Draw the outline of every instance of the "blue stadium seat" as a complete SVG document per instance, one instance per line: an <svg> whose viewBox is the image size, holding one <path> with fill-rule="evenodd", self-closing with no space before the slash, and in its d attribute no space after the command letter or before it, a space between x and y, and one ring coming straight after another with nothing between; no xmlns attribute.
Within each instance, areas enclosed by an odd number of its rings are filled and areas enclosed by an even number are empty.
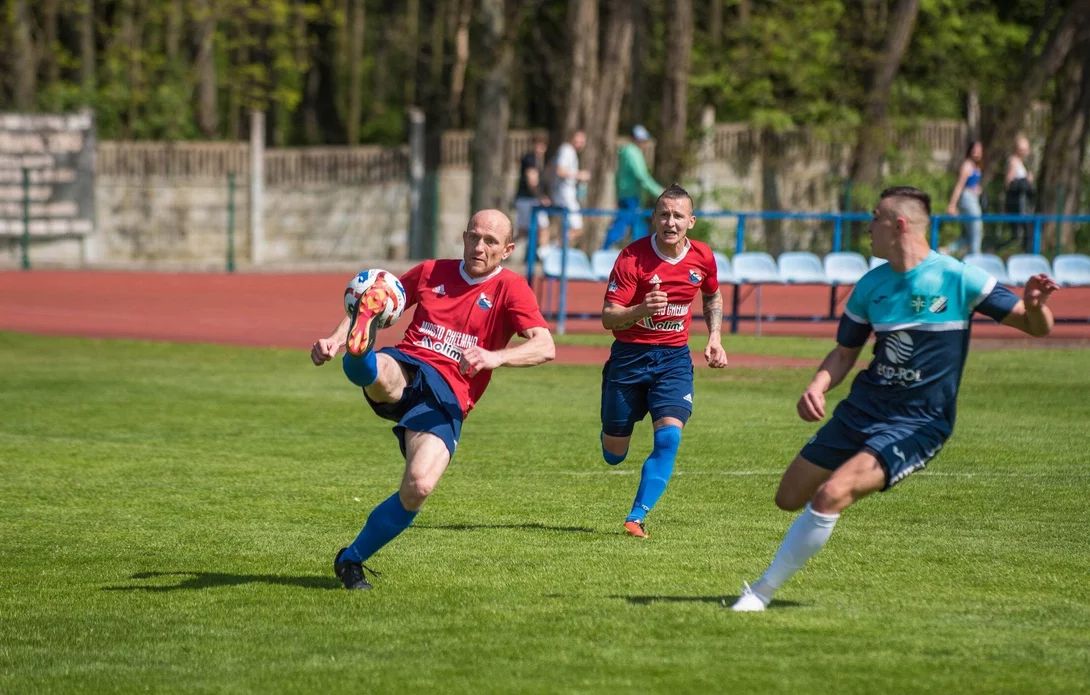
<svg viewBox="0 0 1090 695"><path fill-rule="evenodd" d="M888 263L887 259L883 259L876 256L871 256L869 262L869 266L872 270L877 267L884 264Z"/></svg>
<svg viewBox="0 0 1090 695"><path fill-rule="evenodd" d="M1052 269L1048 261L1044 256L1037 254L1016 254L1007 259L1007 271L1012 284L1016 286L1023 286L1031 276L1043 273L1052 276Z"/></svg>
<svg viewBox="0 0 1090 695"><path fill-rule="evenodd" d="M868 272L869 268L866 260L861 254L853 252L834 252L825 256L823 261L825 273L830 282L841 285L854 285Z"/></svg>
<svg viewBox="0 0 1090 695"><path fill-rule="evenodd" d="M587 255L581 249L567 249L567 280L574 280L597 281L598 279ZM559 278L561 274L563 254L559 248L553 247L542 252L541 260L543 273L548 278Z"/></svg>
<svg viewBox="0 0 1090 695"><path fill-rule="evenodd" d="M1001 259L997 255L984 253L978 254L969 253L962 259L964 263L983 269L1000 283L1006 285L1012 285L1011 281Z"/></svg>
<svg viewBox="0 0 1090 695"><path fill-rule="evenodd" d="M1058 283L1064 286L1090 286L1090 256L1082 254L1064 254L1056 256L1053 260L1054 277Z"/></svg>
<svg viewBox="0 0 1090 695"><path fill-rule="evenodd" d="M732 268L736 282L750 284L782 284L782 279L778 268L772 256L764 252L743 252L735 255L732 262Z"/></svg>
<svg viewBox="0 0 1090 695"><path fill-rule="evenodd" d="M779 255L778 266L781 278L785 283L794 284L831 284L825 273L822 263L818 256L810 252L786 252Z"/></svg>
<svg viewBox="0 0 1090 695"><path fill-rule="evenodd" d="M735 282L731 263L726 255L720 252L712 252L717 265L717 278L719 283L724 284L732 284Z"/></svg>
<svg viewBox="0 0 1090 695"><path fill-rule="evenodd" d="M620 253L620 249L607 249L594 251L591 257L591 264L597 279L603 281L608 279L611 273L616 260Z"/></svg>

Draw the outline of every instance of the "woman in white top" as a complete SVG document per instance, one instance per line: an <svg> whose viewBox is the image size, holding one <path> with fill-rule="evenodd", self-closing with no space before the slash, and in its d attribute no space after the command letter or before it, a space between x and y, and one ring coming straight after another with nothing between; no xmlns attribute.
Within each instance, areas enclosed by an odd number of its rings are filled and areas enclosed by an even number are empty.
<svg viewBox="0 0 1090 695"><path fill-rule="evenodd" d="M1019 135L1016 139L1014 153L1008 159L1005 180L1005 210L1007 214L1025 215L1032 214L1036 197L1032 174L1026 167L1025 160L1030 152L1030 143L1025 136ZM1016 222L1011 224L1011 240L1021 238L1022 248L1029 253L1033 247L1032 226L1029 222Z"/></svg>

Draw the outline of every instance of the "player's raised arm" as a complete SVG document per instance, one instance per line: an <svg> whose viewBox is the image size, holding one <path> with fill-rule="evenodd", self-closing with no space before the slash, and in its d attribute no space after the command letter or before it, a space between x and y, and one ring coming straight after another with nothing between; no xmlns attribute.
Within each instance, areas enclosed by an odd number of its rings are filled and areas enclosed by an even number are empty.
<svg viewBox="0 0 1090 695"><path fill-rule="evenodd" d="M1057 282L1045 274L1040 274L1029 278L1024 288L1022 300L1018 302L1006 317L1002 319L1002 324L1016 328L1029 335L1036 337L1047 336L1052 330L1054 323L1054 318L1051 311L1046 305L1048 300L1052 293L1060 288Z"/></svg>
<svg viewBox="0 0 1090 695"><path fill-rule="evenodd" d="M345 344L351 319L346 316L336 327L328 338L322 338L316 341L312 347L311 358L315 366L320 366L334 357L340 349Z"/></svg>
<svg viewBox="0 0 1090 695"><path fill-rule="evenodd" d="M664 312L668 306L667 293L656 284L645 296L642 302L634 306L622 306L612 303L608 299L604 302L602 312L602 325L608 330L622 330L636 324L643 319Z"/></svg>
<svg viewBox="0 0 1090 695"><path fill-rule="evenodd" d="M709 336L704 355L710 367L715 368L722 368L728 365L727 357L721 343L721 333L723 302L721 293L717 288L713 294L702 294L702 310L709 332Z"/></svg>

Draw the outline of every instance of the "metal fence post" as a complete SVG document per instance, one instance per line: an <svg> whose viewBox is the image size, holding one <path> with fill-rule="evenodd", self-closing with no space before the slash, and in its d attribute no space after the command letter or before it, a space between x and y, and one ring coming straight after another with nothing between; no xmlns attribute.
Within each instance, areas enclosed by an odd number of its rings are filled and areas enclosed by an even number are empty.
<svg viewBox="0 0 1090 695"><path fill-rule="evenodd" d="M23 225L21 267L24 270L30 270L29 248L30 244L30 177L28 168L23 168L23 175L22 179L23 187Z"/></svg>
<svg viewBox="0 0 1090 695"><path fill-rule="evenodd" d="M228 215L227 224L227 251L226 268L227 272L232 273L236 271L235 244L235 172L228 172L228 194L227 211Z"/></svg>
<svg viewBox="0 0 1090 695"><path fill-rule="evenodd" d="M745 242L745 225L746 215L742 214L738 214L738 221L736 231L736 239L735 254L744 252Z"/></svg>
<svg viewBox="0 0 1090 695"><path fill-rule="evenodd" d="M526 261L527 282L532 289L534 285L534 273L536 258L537 239L538 233L537 217L539 208L535 205L531 209L526 244L527 244Z"/></svg>
<svg viewBox="0 0 1090 695"><path fill-rule="evenodd" d="M940 220L938 216L932 217L930 245L932 249L937 249L939 245Z"/></svg>
<svg viewBox="0 0 1090 695"><path fill-rule="evenodd" d="M567 260L569 221L568 217L569 213L565 208L563 215L561 234L561 271L559 281L559 286L557 332L559 336L565 334L566 315L567 273Z"/></svg>
<svg viewBox="0 0 1090 695"><path fill-rule="evenodd" d="M1041 247L1042 225L1042 220L1038 216L1034 221L1034 236L1032 250L1033 254L1039 254Z"/></svg>
<svg viewBox="0 0 1090 695"><path fill-rule="evenodd" d="M1058 184L1057 205L1056 213L1057 218L1063 215L1064 203L1064 184ZM1057 254L1061 253L1062 235L1062 228L1063 224L1058 218L1055 226L1056 235L1055 252Z"/></svg>
<svg viewBox="0 0 1090 695"><path fill-rule="evenodd" d="M839 252L841 248L842 236L842 217L838 215L835 219L834 224L833 252Z"/></svg>

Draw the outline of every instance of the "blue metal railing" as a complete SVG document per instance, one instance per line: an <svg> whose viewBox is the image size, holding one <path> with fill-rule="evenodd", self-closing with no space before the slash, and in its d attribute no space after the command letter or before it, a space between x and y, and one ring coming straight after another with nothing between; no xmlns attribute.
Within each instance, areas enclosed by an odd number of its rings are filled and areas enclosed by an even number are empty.
<svg viewBox="0 0 1090 695"><path fill-rule="evenodd" d="M795 220L833 223L832 252L842 251L843 244L844 222L869 222L873 216L868 213L823 213L768 211L725 211L711 212L697 211L693 214L700 219L736 219L734 253L741 253L745 250L746 220ZM561 263L557 304L557 333L564 334L567 315L567 276L569 212L566 208L535 206L530 215L527 243L526 270L528 283L533 287L537 258L537 240L538 236L537 213L541 211L561 218L561 233L560 237ZM930 246L938 249L941 224L967 222L978 220L984 223L1016 223L1033 225L1032 253L1040 254L1042 230L1044 223L1090 224L1090 215L1019 215L997 214L978 217L944 214L931 216ZM620 214L637 215L650 219L654 210L623 211L591 208L578 211L583 217L614 217Z"/></svg>

